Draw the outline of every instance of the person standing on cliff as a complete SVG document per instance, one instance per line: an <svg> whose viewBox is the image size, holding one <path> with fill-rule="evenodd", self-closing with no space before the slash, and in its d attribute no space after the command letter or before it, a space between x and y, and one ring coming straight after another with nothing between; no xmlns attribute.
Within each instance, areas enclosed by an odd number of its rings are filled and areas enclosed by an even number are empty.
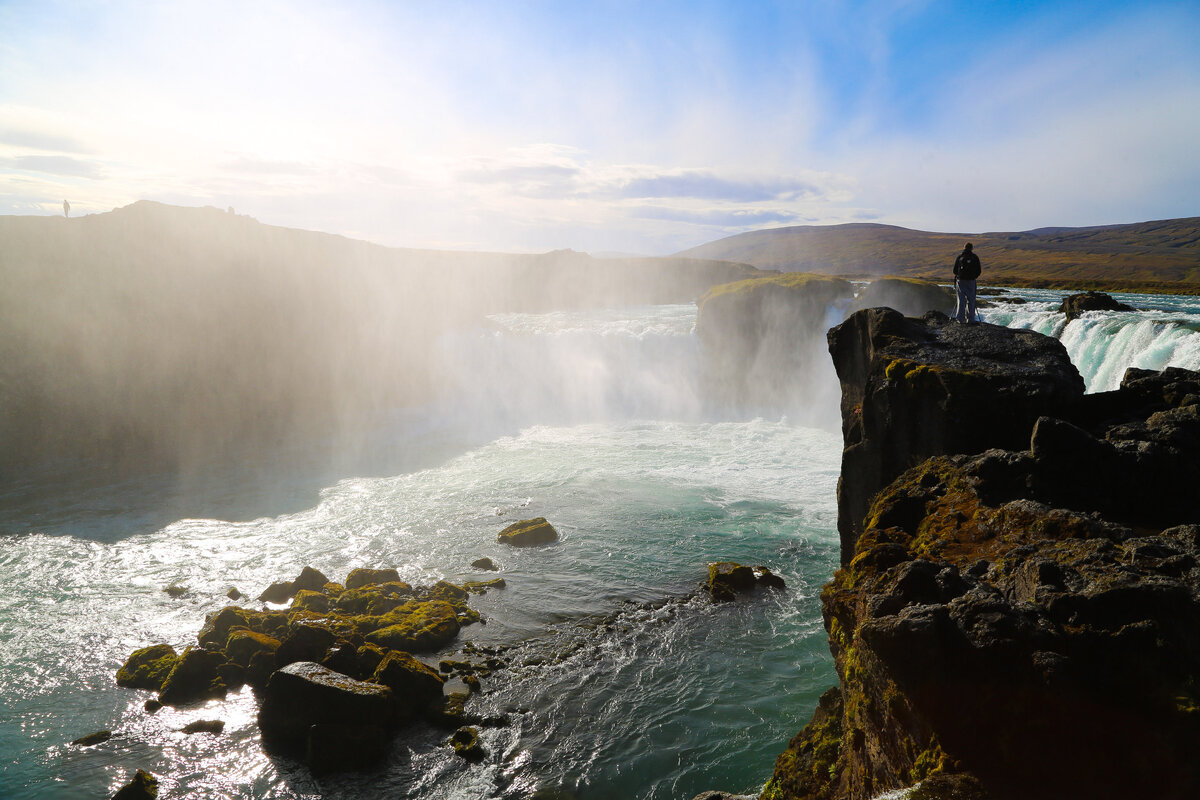
<svg viewBox="0 0 1200 800"><path fill-rule="evenodd" d="M973 246L969 241L956 259L953 269L956 289L957 301L954 319L961 323L974 324L978 322L976 310L976 281L981 272L981 263L979 258L973 251Z"/></svg>

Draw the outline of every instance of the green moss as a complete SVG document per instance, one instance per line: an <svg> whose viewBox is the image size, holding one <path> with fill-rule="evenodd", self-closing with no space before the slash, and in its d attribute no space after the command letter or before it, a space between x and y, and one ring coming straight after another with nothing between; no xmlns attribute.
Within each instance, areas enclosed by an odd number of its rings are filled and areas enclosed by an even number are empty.
<svg viewBox="0 0 1200 800"><path fill-rule="evenodd" d="M366 640L386 648L411 652L423 652L435 650L452 640L457 635L460 625L455 607L444 601L434 600L425 602L411 601L379 618L383 625L366 634Z"/></svg>
<svg viewBox="0 0 1200 800"><path fill-rule="evenodd" d="M167 677L178 663L179 657L174 649L166 643L140 649L133 652L116 674L116 681L118 685L129 688L138 688L156 691L160 690Z"/></svg>

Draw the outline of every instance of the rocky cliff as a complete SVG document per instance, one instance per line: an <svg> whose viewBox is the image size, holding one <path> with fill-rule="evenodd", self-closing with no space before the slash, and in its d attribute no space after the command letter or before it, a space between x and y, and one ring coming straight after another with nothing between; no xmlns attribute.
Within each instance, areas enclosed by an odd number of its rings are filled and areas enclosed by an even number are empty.
<svg viewBox="0 0 1200 800"><path fill-rule="evenodd" d="M763 798L871 798L885 791L915 786L913 798L1184 798L1200 796L1200 590L1200 508L1194 488L1200 481L1200 373L1129 371L1119 391L1087 396L1056 340L994 326L956 326L937 314L910 320L884 308L860 311L829 334L830 349L842 381L845 449L839 507L844 562L822 593L823 612L840 684L824 695L813 718L780 756Z"/></svg>

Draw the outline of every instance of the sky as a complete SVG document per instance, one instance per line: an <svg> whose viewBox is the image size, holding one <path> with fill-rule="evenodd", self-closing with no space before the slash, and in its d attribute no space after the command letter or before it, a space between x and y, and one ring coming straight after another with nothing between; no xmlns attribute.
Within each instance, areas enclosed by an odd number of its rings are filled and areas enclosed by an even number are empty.
<svg viewBox="0 0 1200 800"><path fill-rule="evenodd" d="M269 224L331 232L392 246L518 252L560 249L663 255L752 229L872 221L932 231L968 233L1111 224L1200 215L1200 2L952 2L933 0L656 1L332 2L176 2L0 0L0 214L62 214L65 198L73 216L103 212L143 199L187 206L229 207Z"/></svg>

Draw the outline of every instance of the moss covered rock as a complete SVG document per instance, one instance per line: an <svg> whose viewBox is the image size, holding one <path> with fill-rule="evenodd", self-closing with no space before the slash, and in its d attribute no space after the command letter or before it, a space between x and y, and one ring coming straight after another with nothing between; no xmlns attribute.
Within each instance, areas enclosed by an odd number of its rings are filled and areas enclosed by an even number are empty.
<svg viewBox="0 0 1200 800"><path fill-rule="evenodd" d="M411 601L380 618L381 626L366 634L367 641L388 649L412 652L426 652L433 651L447 644L457 636L460 626L457 612L450 603L440 600L424 601Z"/></svg>
<svg viewBox="0 0 1200 800"><path fill-rule="evenodd" d="M116 673L116 681L118 685L129 688L148 689L154 691L159 691L167 677L178 663L178 655L171 645L161 644L134 651L122 666Z"/></svg>
<svg viewBox="0 0 1200 800"><path fill-rule="evenodd" d="M229 633L225 650L228 658L234 663L243 667L248 667L256 654L263 653L274 654L280 646L280 640L262 633L243 628L236 628Z"/></svg>
<svg viewBox="0 0 1200 800"><path fill-rule="evenodd" d="M536 546L555 542L559 537L558 532L543 516L533 519L520 521L508 526L499 533L497 537L498 542L515 546Z"/></svg>
<svg viewBox="0 0 1200 800"><path fill-rule="evenodd" d="M158 796L158 782L156 777L149 773L139 769L130 782L121 787L113 796L111 800L155 800Z"/></svg>
<svg viewBox="0 0 1200 800"><path fill-rule="evenodd" d="M351 571L346 578L345 589L356 589L364 586L388 583L400 583L401 579L396 569L376 569L358 568Z"/></svg>
<svg viewBox="0 0 1200 800"><path fill-rule="evenodd" d="M158 699L165 705L178 706L187 705L225 697L227 688L220 671L226 659L222 653L189 646L180 656L177 662L163 682Z"/></svg>
<svg viewBox="0 0 1200 800"><path fill-rule="evenodd" d="M443 693L444 679L434 670L408 653L400 651L391 651L378 665L371 678L372 682L387 686L392 689L397 700L397 712L403 717L415 717L431 703L440 699Z"/></svg>

